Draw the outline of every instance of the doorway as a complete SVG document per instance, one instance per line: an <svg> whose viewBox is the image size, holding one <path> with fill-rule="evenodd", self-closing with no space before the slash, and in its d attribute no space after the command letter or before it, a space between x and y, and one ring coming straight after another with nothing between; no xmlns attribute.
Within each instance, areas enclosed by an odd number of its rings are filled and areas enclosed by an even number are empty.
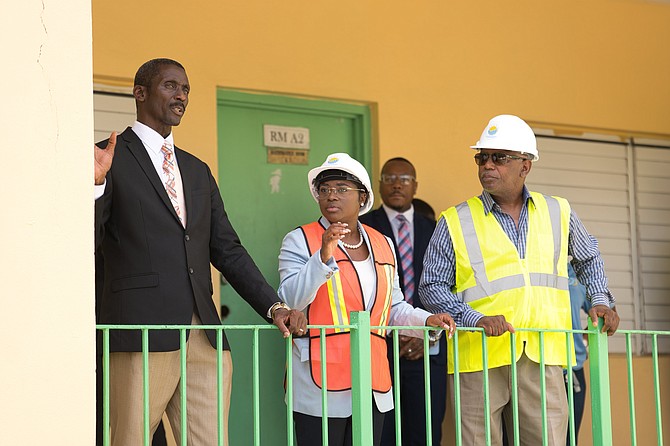
<svg viewBox="0 0 670 446"><path fill-rule="evenodd" d="M308 189L307 174L310 169L321 164L331 152L345 152L361 162L371 172L372 162L371 113L368 105L226 90L221 88L217 95L218 161L219 185L229 217L242 242L270 284L276 289L279 283L277 258L283 237L295 227L317 220L320 215L319 209ZM285 355L285 343L276 331L260 330L259 367L260 381L260 443L264 445L284 445L286 440L286 409L283 390ZM253 445L252 366L252 337L250 332L229 330L227 336L231 344L234 368L229 430L230 444ZM224 281L221 288L221 303L225 315L224 324L259 324L265 322Z"/></svg>

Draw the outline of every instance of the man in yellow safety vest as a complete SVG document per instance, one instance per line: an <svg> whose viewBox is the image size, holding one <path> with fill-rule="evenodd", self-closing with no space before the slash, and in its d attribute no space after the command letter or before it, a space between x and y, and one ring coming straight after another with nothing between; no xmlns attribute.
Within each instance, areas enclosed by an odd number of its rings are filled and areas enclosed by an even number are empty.
<svg viewBox="0 0 670 446"><path fill-rule="evenodd" d="M491 441L494 446L502 444L502 422L506 423L508 433L513 436L510 365L515 362L518 379L519 440L522 445L543 445L540 362L542 347L545 366L548 445L565 444L568 421L568 411L562 369L574 361L574 351L566 351L565 333L545 332L542 346L538 332L516 331L516 357L512 358L510 335L520 328L571 329L571 310L569 298L567 264L570 255L579 279L586 287L593 306L589 314L595 322L599 316L604 318L604 330L611 336L618 327L619 317L611 308L615 301L609 290L597 241L590 235L565 199L528 191L524 180L539 157L534 132L522 119L511 115L499 115L490 120L473 149L483 193L442 213L426 253L419 294L428 311L451 313L458 326L482 328L487 337ZM485 444L483 381L482 331L459 333L457 359L451 342L448 353L448 369L452 397L454 364L458 360L460 387L462 443L468 445Z"/></svg>

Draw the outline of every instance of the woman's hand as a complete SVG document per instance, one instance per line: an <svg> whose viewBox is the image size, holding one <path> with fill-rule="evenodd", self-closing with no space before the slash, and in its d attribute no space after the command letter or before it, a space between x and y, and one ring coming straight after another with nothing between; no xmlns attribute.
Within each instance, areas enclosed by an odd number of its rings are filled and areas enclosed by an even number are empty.
<svg viewBox="0 0 670 446"><path fill-rule="evenodd" d="M447 313L441 313L432 315L426 319L425 326L431 326L441 328L447 331L449 340L453 335L453 333L456 329L456 325L454 321L451 316Z"/></svg>
<svg viewBox="0 0 670 446"><path fill-rule="evenodd" d="M347 223L336 222L330 225L323 234L322 236L321 259L324 264L332 257L339 240L343 239L345 235L351 232Z"/></svg>

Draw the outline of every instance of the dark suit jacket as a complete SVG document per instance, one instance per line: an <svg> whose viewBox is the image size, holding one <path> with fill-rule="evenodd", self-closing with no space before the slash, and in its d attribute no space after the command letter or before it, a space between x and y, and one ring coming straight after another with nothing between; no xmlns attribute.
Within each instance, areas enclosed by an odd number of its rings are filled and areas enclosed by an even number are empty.
<svg viewBox="0 0 670 446"><path fill-rule="evenodd" d="M267 283L241 243L228 218L216 182L207 165L192 155L176 147L175 152L183 184L187 221L186 229L182 226L145 148L138 136L129 128L118 136L113 163L107 177L106 193L95 202L96 246L104 257L104 281L99 309L99 322L103 324L190 324L194 311L204 324L221 324L212 297L213 292L210 263L221 271L237 292L264 318L271 305L278 300L276 293ZM110 334L111 351L141 351L141 335L139 331L117 330ZM150 333L150 351L169 351L179 349L179 332L162 330ZM209 330L207 334L212 345L216 344L215 331ZM98 147L106 147L108 141L103 141Z"/></svg>
<svg viewBox="0 0 670 446"><path fill-rule="evenodd" d="M413 265L415 281L415 295L412 297L414 306L425 309L418 295L418 288L423 270L423 261L425 253L435 228L435 222L419 214L415 210L413 221L414 236L413 257ZM392 227L384 208L380 207L370 212L359 217L359 221L376 229L393 240L396 258L400 258ZM439 354L431 357L431 361L442 364L446 363L446 345L442 339L442 342ZM402 268L398 267L400 285L404 293L404 282ZM403 360L404 363L421 363L421 361L409 361Z"/></svg>

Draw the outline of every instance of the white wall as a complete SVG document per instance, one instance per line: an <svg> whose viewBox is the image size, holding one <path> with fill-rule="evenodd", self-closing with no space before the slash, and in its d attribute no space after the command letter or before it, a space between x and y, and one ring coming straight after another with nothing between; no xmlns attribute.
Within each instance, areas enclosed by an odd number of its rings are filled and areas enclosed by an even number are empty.
<svg viewBox="0 0 670 446"><path fill-rule="evenodd" d="M93 202L91 142L93 138L92 91L91 0L3 0L0 4L0 17L4 18L0 31L2 69L0 73L0 206L0 384L0 445L92 445L95 440L95 374L93 227Z"/></svg>

